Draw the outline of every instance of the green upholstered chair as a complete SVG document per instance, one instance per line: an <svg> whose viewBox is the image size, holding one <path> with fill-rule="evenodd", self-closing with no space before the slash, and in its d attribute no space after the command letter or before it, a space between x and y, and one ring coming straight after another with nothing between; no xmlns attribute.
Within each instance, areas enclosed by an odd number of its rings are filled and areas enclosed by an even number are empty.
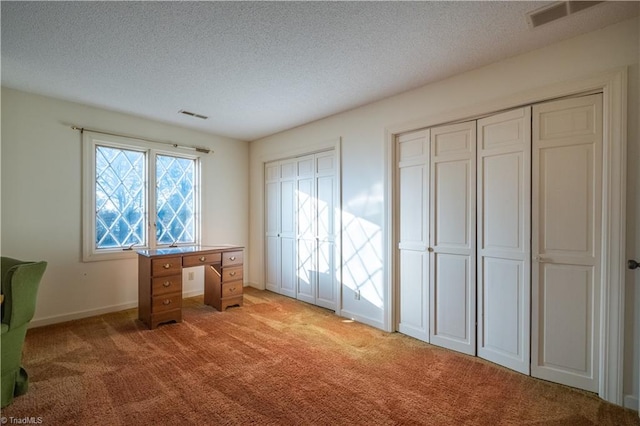
<svg viewBox="0 0 640 426"><path fill-rule="evenodd" d="M15 396L23 395L28 390L28 374L21 366L22 350L28 325L34 314L38 287L47 265L45 261L35 262L26 262L1 256L1 288L3 297L2 308L0 352L1 352L1 408L9 405Z"/></svg>

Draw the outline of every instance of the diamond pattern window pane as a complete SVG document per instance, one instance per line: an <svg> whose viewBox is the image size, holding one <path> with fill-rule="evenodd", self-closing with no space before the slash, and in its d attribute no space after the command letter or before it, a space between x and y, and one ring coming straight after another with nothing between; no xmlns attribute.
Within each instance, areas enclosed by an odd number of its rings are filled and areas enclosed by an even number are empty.
<svg viewBox="0 0 640 426"><path fill-rule="evenodd" d="M96 247L100 249L126 247L134 245L146 245L144 230L145 226L145 193L144 186L145 164L145 154L141 152L102 146L96 146L96 186L95 190L96 200Z"/></svg>
<svg viewBox="0 0 640 426"><path fill-rule="evenodd" d="M158 244L189 243L195 243L195 160L163 155L156 155L156 178L157 192L156 197L157 219L156 236Z"/></svg>

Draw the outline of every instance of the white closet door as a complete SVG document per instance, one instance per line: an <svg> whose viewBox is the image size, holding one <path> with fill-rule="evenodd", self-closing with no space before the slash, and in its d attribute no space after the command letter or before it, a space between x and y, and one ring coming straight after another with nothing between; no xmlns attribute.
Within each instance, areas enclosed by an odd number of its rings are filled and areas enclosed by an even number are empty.
<svg viewBox="0 0 640 426"><path fill-rule="evenodd" d="M477 177L478 217L477 239L478 329L478 356L528 375L530 371L530 286L531 154L531 107L526 107L478 120L478 173Z"/></svg>
<svg viewBox="0 0 640 426"><path fill-rule="evenodd" d="M280 264L281 242L279 233L280 209L280 193L279 189L280 183L280 166L279 162L265 164L265 234L266 241L265 266L266 288L271 291L280 292L281 271Z"/></svg>
<svg viewBox="0 0 640 426"><path fill-rule="evenodd" d="M314 155L297 158L297 186L296 197L297 211L297 272L296 276L297 284L297 298L306 302L315 304L317 287L316 249L317 243L315 235L316 219L316 201Z"/></svg>
<svg viewBox="0 0 640 426"><path fill-rule="evenodd" d="M398 331L429 343L429 258L427 250L429 239L429 131L425 130L399 136L396 141L397 177L399 223L398 227L399 271L399 300Z"/></svg>
<svg viewBox="0 0 640 426"><path fill-rule="evenodd" d="M330 309L336 310L338 296L336 262L336 224L339 213L339 200L338 173L335 150L265 164L265 227L266 231L265 256L266 289Z"/></svg>
<svg viewBox="0 0 640 426"><path fill-rule="evenodd" d="M336 232L335 228L336 218L339 213L336 209L337 201L337 172L335 151L315 154L315 168L316 178L315 182L316 196L315 210L316 230L316 267L317 273L316 280L317 284L316 305L336 311L337 296L336 265L335 253L336 249Z"/></svg>
<svg viewBox="0 0 640 426"><path fill-rule="evenodd" d="M335 226L337 189L335 155L333 150L297 158L296 208L295 212L297 227L296 236L297 262L296 285L296 297L300 300L330 309L336 310L335 232Z"/></svg>
<svg viewBox="0 0 640 426"><path fill-rule="evenodd" d="M265 265L266 289L289 296L295 297L296 290L295 285L296 266L295 249L295 206L296 164L291 160L286 160L269 163L265 165Z"/></svg>
<svg viewBox="0 0 640 426"><path fill-rule="evenodd" d="M476 123L473 121L431 129L431 152L430 249L430 343L472 355L476 354L476 287L475 282L476 270L475 266L476 248Z"/></svg>
<svg viewBox="0 0 640 426"><path fill-rule="evenodd" d="M531 374L536 377L596 392L599 384L599 311L600 297L602 142L602 95L593 95L579 98L555 101L533 106L533 170L532 251L534 256L532 268L532 357Z"/></svg>
<svg viewBox="0 0 640 426"><path fill-rule="evenodd" d="M280 171L280 203L279 207L280 211L279 232L281 244L280 257L280 266L281 270L280 277L280 293L290 297L296 297L296 271L297 267L296 256L296 160L290 160L281 162Z"/></svg>

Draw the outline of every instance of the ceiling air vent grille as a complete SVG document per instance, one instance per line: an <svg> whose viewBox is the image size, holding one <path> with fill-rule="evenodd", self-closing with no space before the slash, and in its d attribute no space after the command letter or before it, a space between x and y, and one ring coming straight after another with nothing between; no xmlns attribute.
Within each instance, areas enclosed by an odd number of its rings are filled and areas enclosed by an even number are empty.
<svg viewBox="0 0 640 426"><path fill-rule="evenodd" d="M197 118L203 119L205 120L209 118L208 116L203 115L188 111L184 110L180 110L179 113Z"/></svg>
<svg viewBox="0 0 640 426"><path fill-rule="evenodd" d="M571 14L576 13L603 2L601 1L566 1L564 2L557 2L531 12L527 14L527 19L530 27L535 28L548 23L567 16Z"/></svg>
<svg viewBox="0 0 640 426"><path fill-rule="evenodd" d="M570 14L578 12L593 6L600 3L603 3L603 1L569 1L568 4L569 8L569 12Z"/></svg>

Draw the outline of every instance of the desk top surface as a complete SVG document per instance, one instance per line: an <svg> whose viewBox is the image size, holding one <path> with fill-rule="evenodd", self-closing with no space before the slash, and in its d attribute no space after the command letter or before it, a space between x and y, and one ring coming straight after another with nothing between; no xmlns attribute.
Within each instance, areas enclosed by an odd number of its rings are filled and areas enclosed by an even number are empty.
<svg viewBox="0 0 640 426"><path fill-rule="evenodd" d="M192 254L203 252L237 250L242 250L243 246L228 245L206 246L197 245L199 246L187 246L169 247L154 249L137 250L137 253L142 256L148 257Z"/></svg>

